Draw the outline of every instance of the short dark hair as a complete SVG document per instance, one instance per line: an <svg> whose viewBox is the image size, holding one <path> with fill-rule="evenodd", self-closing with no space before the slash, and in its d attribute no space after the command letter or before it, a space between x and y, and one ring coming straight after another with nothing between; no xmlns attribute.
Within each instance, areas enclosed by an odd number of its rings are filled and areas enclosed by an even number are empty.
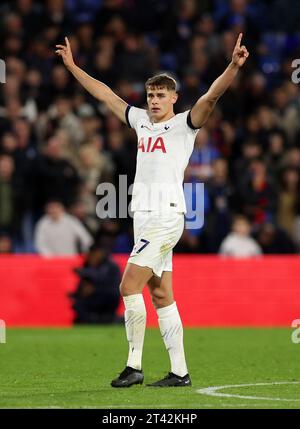
<svg viewBox="0 0 300 429"><path fill-rule="evenodd" d="M153 76L146 81L145 86L146 90L150 87L156 87L165 88L169 90L173 90L176 91L177 89L177 83L175 79L168 75L164 73Z"/></svg>
<svg viewBox="0 0 300 429"><path fill-rule="evenodd" d="M235 213L232 220L232 223L235 223L237 221L244 221L248 223L250 223L250 219L245 215L241 213Z"/></svg>
<svg viewBox="0 0 300 429"><path fill-rule="evenodd" d="M49 205L50 204L59 204L65 208L65 207L64 203L62 199L58 197L55 197L47 199L45 203L45 207Z"/></svg>

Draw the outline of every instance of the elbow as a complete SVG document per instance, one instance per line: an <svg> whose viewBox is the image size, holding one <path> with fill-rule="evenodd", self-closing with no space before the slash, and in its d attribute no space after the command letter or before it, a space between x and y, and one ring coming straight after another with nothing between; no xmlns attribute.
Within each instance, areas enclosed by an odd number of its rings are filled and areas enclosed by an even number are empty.
<svg viewBox="0 0 300 429"><path fill-rule="evenodd" d="M222 94L218 91L213 86L208 89L208 90L201 98L202 102L208 107L209 107L213 108Z"/></svg>
<svg viewBox="0 0 300 429"><path fill-rule="evenodd" d="M206 102L208 109L214 110L213 109L217 102L220 97L220 96L211 92L208 92L206 95Z"/></svg>

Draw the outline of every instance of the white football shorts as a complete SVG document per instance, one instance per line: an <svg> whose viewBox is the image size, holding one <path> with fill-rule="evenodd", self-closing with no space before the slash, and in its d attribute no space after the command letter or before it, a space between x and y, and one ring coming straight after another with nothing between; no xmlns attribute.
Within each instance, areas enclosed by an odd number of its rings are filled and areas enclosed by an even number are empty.
<svg viewBox="0 0 300 429"><path fill-rule="evenodd" d="M184 214L174 212L164 213L153 211L136 211L134 214L134 236L135 244L128 260L128 262L144 267L148 267L152 269L154 274L161 277L163 271L172 271L172 250L179 240L183 232L184 226Z"/></svg>

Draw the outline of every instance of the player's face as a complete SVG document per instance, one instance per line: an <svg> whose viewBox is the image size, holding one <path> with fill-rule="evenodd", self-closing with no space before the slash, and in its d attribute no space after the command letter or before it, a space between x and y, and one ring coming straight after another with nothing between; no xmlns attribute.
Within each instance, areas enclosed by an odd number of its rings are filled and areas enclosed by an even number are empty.
<svg viewBox="0 0 300 429"><path fill-rule="evenodd" d="M155 87L151 87L147 89L147 102L149 111L152 119L156 122L163 121L169 119L169 116L173 115L173 106L177 100L178 97L175 91L165 88Z"/></svg>

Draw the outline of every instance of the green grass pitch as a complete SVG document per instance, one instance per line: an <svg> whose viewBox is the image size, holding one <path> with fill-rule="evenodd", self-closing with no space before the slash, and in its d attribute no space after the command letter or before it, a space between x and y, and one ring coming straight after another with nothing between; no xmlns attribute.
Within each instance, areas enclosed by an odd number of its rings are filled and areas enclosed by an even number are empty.
<svg viewBox="0 0 300 429"><path fill-rule="evenodd" d="M164 376L169 370L169 360L158 329L147 329L145 339L143 365L145 376L145 385L123 389L114 389L110 387L110 382L125 366L127 355L127 344L123 326L99 326L91 327L83 326L69 329L7 329L7 344L0 344L0 408L101 408L108 409L121 408L166 409L187 408L194 409L221 408L300 408L300 402L300 371L300 344L294 344L291 340L291 329L185 329L185 343L186 355L193 386L185 388L149 388L146 384ZM239 395L253 398L245 398L226 396L210 396L198 393L197 390L213 386L225 386L239 384L255 384L251 386L224 388L216 392L221 393ZM271 383L265 386L254 385L259 383ZM289 384L271 384L274 382L286 382Z"/></svg>

